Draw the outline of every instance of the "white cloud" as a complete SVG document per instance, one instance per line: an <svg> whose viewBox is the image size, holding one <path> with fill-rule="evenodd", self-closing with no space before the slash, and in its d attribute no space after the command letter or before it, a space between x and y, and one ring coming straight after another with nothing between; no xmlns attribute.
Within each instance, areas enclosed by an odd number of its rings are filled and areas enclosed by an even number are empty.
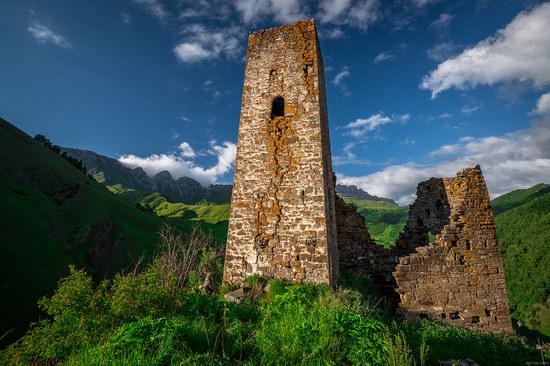
<svg viewBox="0 0 550 366"><path fill-rule="evenodd" d="M141 167L150 177L164 170L169 171L172 176L176 179L183 177L190 177L196 180L204 186L207 186L214 183L232 168L235 160L236 150L236 144L229 142L225 142L219 145L212 143L208 152L217 157L217 162L214 166L207 168L198 165L192 160L186 160L190 157L183 155L194 151L189 144L183 142L180 146L180 152L177 156L175 153L158 155L156 154L143 158L130 154L121 156L118 160L126 166L133 168Z"/></svg>
<svg viewBox="0 0 550 366"><path fill-rule="evenodd" d="M385 52L380 53L374 58L373 62L376 64L393 59L394 57L394 56L391 52L387 51Z"/></svg>
<svg viewBox="0 0 550 366"><path fill-rule="evenodd" d="M489 191L493 197L503 194L515 189L524 188L543 182L550 183L550 116L546 119L536 122L529 128L517 131L500 136L490 136L482 138L465 137L460 139L455 144L443 146L429 154L432 158L440 158L441 160L428 164L410 163L390 166L381 171L364 176L352 177L338 175L339 182L346 184L354 184L375 195L394 199L400 204L408 204L414 200L416 187L419 182L434 177L453 177L460 169L477 164L481 165Z"/></svg>
<svg viewBox="0 0 550 366"><path fill-rule="evenodd" d="M431 3L434 3L440 0L412 0L413 3L418 7L423 7Z"/></svg>
<svg viewBox="0 0 550 366"><path fill-rule="evenodd" d="M420 86L424 89L431 90L433 99L444 90L455 88L462 90L480 85L493 85L497 83L511 81L529 81L536 89L550 84L550 19L550 1L520 13L503 29L499 30L494 36L490 37L467 49L456 57L449 59L438 65L437 69L424 77Z"/></svg>
<svg viewBox="0 0 550 366"><path fill-rule="evenodd" d="M475 105L467 104L462 107L460 112L463 114L470 114L480 109L481 109L481 105Z"/></svg>
<svg viewBox="0 0 550 366"><path fill-rule="evenodd" d="M540 114L550 114L550 92L545 94L544 94L537 100L536 107L534 112Z"/></svg>
<svg viewBox="0 0 550 366"><path fill-rule="evenodd" d="M195 42L185 42L177 45L173 50L179 60L186 63L190 63L200 61L204 59L210 58L214 53L203 48L199 43Z"/></svg>
<svg viewBox="0 0 550 366"><path fill-rule="evenodd" d="M302 11L302 5L300 0L237 0L235 3L235 7L240 14L242 19L246 23L257 23L265 17L270 17L277 22L284 23L290 23L306 17Z"/></svg>
<svg viewBox="0 0 550 366"><path fill-rule="evenodd" d="M194 150L189 143L188 143L184 141L179 145L180 152L179 153L180 156L190 158L195 158L196 156L196 154Z"/></svg>
<svg viewBox="0 0 550 366"><path fill-rule="evenodd" d="M169 17L169 13L162 4L159 0L134 0L135 3L139 5L143 8L150 14L155 17L160 21L163 22Z"/></svg>
<svg viewBox="0 0 550 366"><path fill-rule="evenodd" d="M187 122L192 122L191 119L187 118L189 117L183 116L182 115L181 119Z"/></svg>
<svg viewBox="0 0 550 366"><path fill-rule="evenodd" d="M26 28L36 40L41 43L52 43L60 47L71 49L73 48L72 44L63 36L54 32L47 27L39 24L34 24Z"/></svg>
<svg viewBox="0 0 550 366"><path fill-rule="evenodd" d="M416 141L414 139L406 138L403 140L398 144L405 145L411 145L416 143Z"/></svg>
<svg viewBox="0 0 550 366"><path fill-rule="evenodd" d="M335 39L345 38L345 33L343 32L341 28L337 27L333 28L327 29L320 28L322 29L318 29L318 34L320 38Z"/></svg>
<svg viewBox="0 0 550 366"><path fill-rule="evenodd" d="M320 2L319 7L318 18L321 23L340 25L348 25L366 31L370 25L378 21L381 15L379 9L380 5L378 0L324 0Z"/></svg>
<svg viewBox="0 0 550 366"><path fill-rule="evenodd" d="M241 44L239 36L242 32L237 27L232 27L221 30L215 30L207 29L204 25L198 24L187 27L184 32L186 36L184 41L175 46L173 51L178 59L184 63L192 63L215 58L223 55L227 57L234 58L241 52Z"/></svg>
<svg viewBox="0 0 550 366"><path fill-rule="evenodd" d="M321 17L321 21L326 23L330 22L339 17L342 13L348 9L351 4L351 0L325 0L320 2Z"/></svg>
<svg viewBox="0 0 550 366"><path fill-rule="evenodd" d="M352 159L356 158L356 156L352 151L355 145L353 142L348 142L347 144L346 142L343 148L343 151L346 157Z"/></svg>
<svg viewBox="0 0 550 366"><path fill-rule="evenodd" d="M460 47L451 42L444 42L435 45L431 48L426 51L429 59L436 61L442 61L448 58L455 56L457 52Z"/></svg>
<svg viewBox="0 0 550 366"><path fill-rule="evenodd" d="M386 116L381 112L364 119L360 118L354 121L347 124L347 125L343 127L350 130L349 134L355 137L363 137L367 133L375 130L386 124L397 122L405 123L409 121L412 115L408 114L387 116Z"/></svg>
<svg viewBox="0 0 550 366"><path fill-rule="evenodd" d="M342 149L343 155L337 155L333 156L332 161L334 166L339 166L351 164L356 165L369 165L373 163L370 160L362 158L358 158L357 156L353 151L355 144L354 142L348 142L344 144Z"/></svg>
<svg viewBox="0 0 550 366"><path fill-rule="evenodd" d="M350 76L350 73L347 66L344 66L341 70L335 77L333 81L333 84L337 85L335 86L340 86L343 79Z"/></svg>
<svg viewBox="0 0 550 366"><path fill-rule="evenodd" d="M446 30L450 24L453 19L453 16L447 13L442 13L437 20L433 21L429 26L429 28L435 28L439 30Z"/></svg>
<svg viewBox="0 0 550 366"><path fill-rule="evenodd" d="M405 123L409 121L411 117L411 114L407 113L408 114L399 115L395 115L391 117L395 120L397 120L402 123Z"/></svg>

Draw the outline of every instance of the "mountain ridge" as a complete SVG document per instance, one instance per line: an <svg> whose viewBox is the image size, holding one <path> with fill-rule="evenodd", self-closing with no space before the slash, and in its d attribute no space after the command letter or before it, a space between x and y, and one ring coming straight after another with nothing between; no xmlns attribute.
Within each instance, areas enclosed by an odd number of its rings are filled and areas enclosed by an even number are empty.
<svg viewBox="0 0 550 366"><path fill-rule="evenodd" d="M76 159L82 160L88 171L97 181L107 186L120 184L127 188L135 189L140 191L153 193L157 192L164 195L169 199L175 202L180 202L188 204L194 204L200 201L205 200L215 203L225 203L230 201L232 185L214 184L204 188L199 182L189 177L182 177L176 180L172 176L168 171L164 170L151 177L140 167L132 168L125 166L117 160L94 152L89 150L85 150L63 147L61 150Z"/></svg>
<svg viewBox="0 0 550 366"><path fill-rule="evenodd" d="M380 202L384 202L392 204L397 206L397 203L393 200L389 198L385 198L372 195L360 188L354 185L349 185L337 184L335 188L335 192L339 194L340 196L345 197L363 199L371 201Z"/></svg>
<svg viewBox="0 0 550 366"><path fill-rule="evenodd" d="M82 160L88 171L97 181L107 186L113 186L119 184L125 187L144 192L159 193L165 196L173 202L181 202L187 204L194 204L204 200L215 203L225 203L230 202L232 185L222 184L212 184L208 187L204 187L194 179L189 177L173 178L170 172L164 170L151 177L140 167L130 168L124 165L117 160L89 150L62 147L61 151L74 158ZM337 184L335 192L344 197L364 199L372 201L389 203L398 206L394 200L373 195L354 185Z"/></svg>

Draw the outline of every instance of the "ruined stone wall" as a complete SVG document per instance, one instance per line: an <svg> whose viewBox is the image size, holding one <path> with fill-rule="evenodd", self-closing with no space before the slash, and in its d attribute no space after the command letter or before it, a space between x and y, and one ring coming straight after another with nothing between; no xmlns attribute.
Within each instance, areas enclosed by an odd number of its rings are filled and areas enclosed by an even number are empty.
<svg viewBox="0 0 550 366"><path fill-rule="evenodd" d="M366 227L364 216L358 213L355 205L346 203L343 199L336 195L335 199L336 215L336 221L338 241L339 258L341 267L353 268L357 269L365 263L371 265L375 264L370 262L374 260L372 252L376 244L372 239Z"/></svg>
<svg viewBox="0 0 550 366"><path fill-rule="evenodd" d="M492 331L512 331L503 265L498 245L495 236L495 229L489 196L480 167L476 166L459 172L456 177L442 180L433 179L421 186L426 189L419 190L417 210L411 210L409 222L416 228L410 231L416 234L426 229L436 235L435 242L422 246L417 246L413 254L401 257L393 273L397 286L396 290L400 297L399 309L409 318L428 317L465 327L480 328ZM406 237L402 236L399 241L405 241Z"/></svg>
<svg viewBox="0 0 550 366"><path fill-rule="evenodd" d="M336 237L334 194L322 59L313 20L298 22L292 25L251 33L249 37L235 170L224 273L224 280L231 283L239 283L252 274L285 279L297 282L334 283L338 273L338 255ZM272 105L276 97L284 97L284 115L273 115Z"/></svg>

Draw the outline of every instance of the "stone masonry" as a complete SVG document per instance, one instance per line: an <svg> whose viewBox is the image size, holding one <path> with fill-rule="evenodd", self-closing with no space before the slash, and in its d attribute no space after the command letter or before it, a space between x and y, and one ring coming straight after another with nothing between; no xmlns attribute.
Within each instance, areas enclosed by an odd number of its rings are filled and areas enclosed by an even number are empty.
<svg viewBox="0 0 550 366"><path fill-rule="evenodd" d="M335 214L335 196L330 149L323 66L314 20L310 20L253 33L249 35L235 171L224 272L224 280L230 283L241 283L246 277L255 274L297 282L334 283L339 272Z"/></svg>
<svg viewBox="0 0 550 366"><path fill-rule="evenodd" d="M335 194L335 178L332 171L323 66L314 19L249 34L234 180L224 271L224 282L240 285L246 277L254 274L297 282L336 284L340 266L369 277L407 319L430 318L457 325L493 331L512 332L502 259L495 236L495 227L488 193L480 166L465 169L452 178L433 178L418 185L416 201L410 206L407 224L395 245L390 250L377 245L368 233L364 217Z"/></svg>
<svg viewBox="0 0 550 366"><path fill-rule="evenodd" d="M498 245L495 236L495 226L488 193L480 167L476 166L459 172L455 178L439 179L432 179L419 185L417 202L411 208L409 225L413 225L411 244L418 240L415 252L410 255L401 257L393 273L400 298L399 310L408 318L427 317L462 326L480 328L492 331L512 331L503 265ZM428 231L435 235L435 242L423 245L427 238ZM427 236L422 238L422 231Z"/></svg>

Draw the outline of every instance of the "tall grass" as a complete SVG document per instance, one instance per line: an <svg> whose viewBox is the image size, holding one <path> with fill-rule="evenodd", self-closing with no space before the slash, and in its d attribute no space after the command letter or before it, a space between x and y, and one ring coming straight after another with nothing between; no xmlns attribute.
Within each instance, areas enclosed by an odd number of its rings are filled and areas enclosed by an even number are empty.
<svg viewBox="0 0 550 366"><path fill-rule="evenodd" d="M269 293L260 297L261 290L251 299L239 304L225 302L220 293L209 296L199 291L187 281L179 281L177 273L163 270L154 261L141 273L122 274L96 285L84 271L71 268L71 274L60 282L56 293L50 298L41 300L40 304L50 317L35 325L27 335L0 353L0 365L235 365L412 365L437 364L439 360L471 358L482 364L493 365L522 364L529 361L540 361L539 353L517 337L487 334L425 322L410 324L395 322L377 308L368 297L372 290L366 282L348 274L343 282L361 290L337 289L319 285L297 285L275 280L269 281ZM261 289L266 280L255 276L246 282ZM210 257L203 252L191 267L199 266ZM197 272L200 268L192 268L189 272Z"/></svg>

